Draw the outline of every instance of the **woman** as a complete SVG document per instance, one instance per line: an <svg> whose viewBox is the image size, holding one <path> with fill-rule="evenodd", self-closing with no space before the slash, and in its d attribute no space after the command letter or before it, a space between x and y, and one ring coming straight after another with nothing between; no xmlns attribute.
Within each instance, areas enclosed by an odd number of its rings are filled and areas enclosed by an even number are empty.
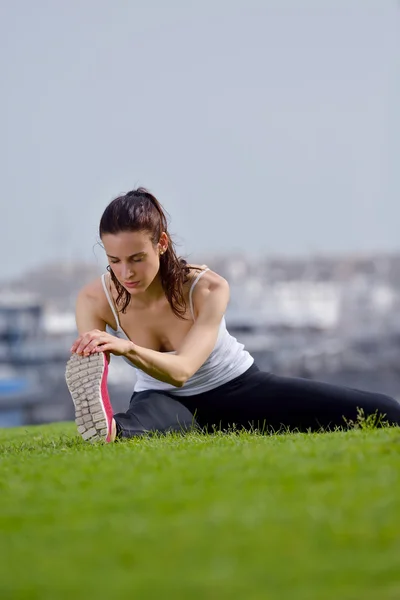
<svg viewBox="0 0 400 600"><path fill-rule="evenodd" d="M113 441L117 438L131 437L153 431L187 430L196 426L209 431L215 428L255 428L265 431L278 430L283 427L302 431L341 426L357 418L358 409L363 409L365 414L384 414L391 425L400 423L400 404L388 396L296 378L279 377L259 370L250 355L239 342L227 332L224 316L229 298L228 282L205 266L191 266L177 256L169 234L165 214L157 199L145 189L139 188L115 199L106 208L101 218L99 232L109 262L108 273L83 288L77 297L76 314L79 336L71 348L72 355L67 365L66 380L75 405L78 429L84 439ZM110 354L124 357L136 371L137 380L127 413L113 414L107 390L107 368Z"/></svg>

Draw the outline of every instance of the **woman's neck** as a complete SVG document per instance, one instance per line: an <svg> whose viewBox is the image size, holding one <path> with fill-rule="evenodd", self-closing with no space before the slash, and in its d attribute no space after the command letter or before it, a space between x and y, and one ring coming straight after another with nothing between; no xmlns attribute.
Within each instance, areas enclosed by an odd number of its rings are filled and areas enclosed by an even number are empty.
<svg viewBox="0 0 400 600"><path fill-rule="evenodd" d="M130 305L139 308L150 308L154 305L158 304L161 300L166 298L165 292L161 282L160 274L157 274L153 281L150 285L144 292L131 295L131 300Z"/></svg>

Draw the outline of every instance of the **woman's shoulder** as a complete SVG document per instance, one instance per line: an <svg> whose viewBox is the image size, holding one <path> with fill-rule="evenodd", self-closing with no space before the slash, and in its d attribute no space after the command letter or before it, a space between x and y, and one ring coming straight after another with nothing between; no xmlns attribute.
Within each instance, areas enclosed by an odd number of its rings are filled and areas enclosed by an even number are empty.
<svg viewBox="0 0 400 600"><path fill-rule="evenodd" d="M80 290L78 294L78 300L82 301L86 303L91 306L101 310L102 308L106 307L108 303L103 286L102 277L97 277L97 278L89 282L83 286Z"/></svg>
<svg viewBox="0 0 400 600"><path fill-rule="evenodd" d="M192 314L195 320L198 316L200 311L207 301L212 297L217 301L217 305L223 302L223 312L225 312L226 306L229 299L229 285L226 279L205 265L188 265L190 268L190 279L187 284L189 289L188 296L191 302Z"/></svg>
<svg viewBox="0 0 400 600"><path fill-rule="evenodd" d="M189 281L188 282L189 288L195 283L197 278L196 288L199 290L202 289L208 289L221 286L225 287L229 285L225 278L204 264L200 265L188 264L189 269L190 269L188 277Z"/></svg>

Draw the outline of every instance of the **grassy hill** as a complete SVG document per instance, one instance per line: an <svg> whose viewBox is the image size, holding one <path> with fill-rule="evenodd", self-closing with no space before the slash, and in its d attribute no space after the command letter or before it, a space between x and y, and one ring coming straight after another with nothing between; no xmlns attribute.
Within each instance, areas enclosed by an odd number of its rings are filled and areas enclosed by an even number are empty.
<svg viewBox="0 0 400 600"><path fill-rule="evenodd" d="M347 432L263 436L255 434L228 434L175 436L131 440L109 445L90 445L76 437L74 424L60 424L49 426L0 430L0 598L46 600L118 598L230 599L329 600L394 600L400 598L400 428L373 430L363 428Z"/></svg>

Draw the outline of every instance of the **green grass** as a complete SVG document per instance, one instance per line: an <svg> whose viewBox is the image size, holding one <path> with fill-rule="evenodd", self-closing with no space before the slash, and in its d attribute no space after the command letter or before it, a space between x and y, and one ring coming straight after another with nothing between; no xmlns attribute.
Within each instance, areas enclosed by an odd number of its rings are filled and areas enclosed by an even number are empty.
<svg viewBox="0 0 400 600"><path fill-rule="evenodd" d="M140 439L108 445L82 443L71 423L0 431L0 599L66 600L99 598L182 599L376 600L400 599L400 429L359 429L347 432L263 436L255 434L190 435Z"/></svg>

